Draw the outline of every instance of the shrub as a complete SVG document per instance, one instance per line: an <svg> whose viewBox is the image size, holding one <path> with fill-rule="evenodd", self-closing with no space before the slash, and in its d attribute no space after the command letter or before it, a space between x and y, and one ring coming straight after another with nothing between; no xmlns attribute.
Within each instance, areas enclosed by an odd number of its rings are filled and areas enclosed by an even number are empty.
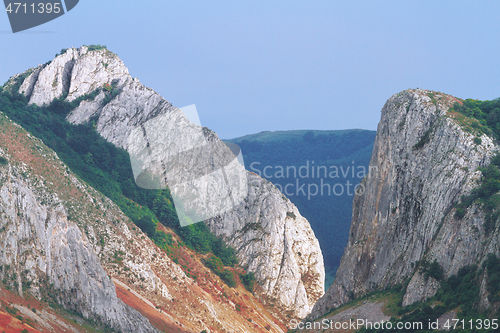
<svg viewBox="0 0 500 333"><path fill-rule="evenodd" d="M484 227L486 234L489 234L495 227L500 214L500 195L496 193L500 192L500 170L498 166L500 163L500 154L491 159L491 164L485 168L479 168L483 176L480 185L472 191L471 195L461 197L461 202L455 205L456 210L455 217L459 219L464 217L468 207L477 201L482 204L482 207L485 213L485 218Z"/></svg>
<svg viewBox="0 0 500 333"><path fill-rule="evenodd" d="M429 266L427 274L428 274L428 276L433 278L439 281L440 280L444 277L444 271L442 267L437 261L438 260L434 260Z"/></svg>
<svg viewBox="0 0 500 333"><path fill-rule="evenodd" d="M487 269L487 277L488 275L487 283L487 287L489 295L489 300L492 302L496 302L500 301L500 260L495 254L490 254L484 264Z"/></svg>
<svg viewBox="0 0 500 333"><path fill-rule="evenodd" d="M104 45L97 44L97 45L95 44L91 44L93 45L85 45L87 46L89 51L99 50L103 49L107 49L108 48Z"/></svg>
<svg viewBox="0 0 500 333"><path fill-rule="evenodd" d="M444 275L444 271L442 267L437 261L436 259L431 263L430 263L425 260L422 261L421 266L421 271L424 275L427 280L430 276L431 277L438 281L443 279Z"/></svg>
<svg viewBox="0 0 500 333"><path fill-rule="evenodd" d="M152 239L155 239L156 230L157 226L157 222L155 221L153 216L146 215L136 220L134 220L134 223L145 233Z"/></svg>
<svg viewBox="0 0 500 333"><path fill-rule="evenodd" d="M8 313L15 316L19 310L18 309L14 307L10 307L7 305L5 305L5 308Z"/></svg>
<svg viewBox="0 0 500 333"><path fill-rule="evenodd" d="M4 157L0 156L0 165L6 165L8 164L8 160Z"/></svg>
<svg viewBox="0 0 500 333"><path fill-rule="evenodd" d="M55 55L55 57L59 57L58 56L66 53L67 49L68 48L65 48L61 49L61 51Z"/></svg>
<svg viewBox="0 0 500 333"><path fill-rule="evenodd" d="M199 252L204 253L211 252L220 259L225 266L234 266L237 262L236 253L234 249L228 246L220 239L213 235L204 223L196 223L179 229L178 232L187 246Z"/></svg>
<svg viewBox="0 0 500 333"><path fill-rule="evenodd" d="M218 257L214 255L210 255L207 259L204 260L204 264L209 268L216 274L230 287L234 287L236 286L236 282L234 272L227 268L224 268L224 266L222 262Z"/></svg>
<svg viewBox="0 0 500 333"><path fill-rule="evenodd" d="M476 272L477 272L477 266L467 266L460 269L457 274L444 281L440 289L436 295L436 298L444 303L448 309L452 309L458 306L462 307L464 312L471 311L478 302L479 300L479 290L480 286Z"/></svg>
<svg viewBox="0 0 500 333"><path fill-rule="evenodd" d="M245 287L249 292L253 292L254 285L255 281L255 276L253 272L251 272L249 273L240 275L240 278L242 282Z"/></svg>
<svg viewBox="0 0 500 333"><path fill-rule="evenodd" d="M457 208L455 213L455 217L458 219L462 219L465 215L466 213L466 209L464 208Z"/></svg>
<svg viewBox="0 0 500 333"><path fill-rule="evenodd" d="M165 248L167 246L172 246L173 244L172 234L167 234L161 230L156 232L154 240L157 245L161 248Z"/></svg>
<svg viewBox="0 0 500 333"><path fill-rule="evenodd" d="M425 144L429 142L432 134L433 132L433 127L432 127L427 130L426 131L419 140L414 146L413 149L417 150L422 148Z"/></svg>
<svg viewBox="0 0 500 333"><path fill-rule="evenodd" d="M212 254L209 258L204 261L205 265L218 275L220 275L223 271L223 267L224 267L222 262L217 256L213 255Z"/></svg>
<svg viewBox="0 0 500 333"><path fill-rule="evenodd" d="M213 239L212 242L212 250L214 254L215 255L220 258L220 259L225 266L229 266L234 267L234 266L238 261L236 257L236 252L233 248L228 246L220 239Z"/></svg>
<svg viewBox="0 0 500 333"><path fill-rule="evenodd" d="M235 276L234 272L229 269L225 268L220 275L221 279L230 287L232 288L236 286Z"/></svg>

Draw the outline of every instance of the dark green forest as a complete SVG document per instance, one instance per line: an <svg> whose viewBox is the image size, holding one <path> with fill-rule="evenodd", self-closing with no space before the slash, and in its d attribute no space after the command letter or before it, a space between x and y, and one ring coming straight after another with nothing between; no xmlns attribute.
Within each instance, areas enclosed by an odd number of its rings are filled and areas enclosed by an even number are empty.
<svg viewBox="0 0 500 333"><path fill-rule="evenodd" d="M185 245L201 253L213 253L225 266L233 266L238 263L234 249L225 245L223 241L212 234L204 223L198 223L185 227L181 227L168 189L162 190L149 190L138 187L135 183L128 153L103 139L95 129L95 119L84 125L73 125L66 121L66 116L84 100L95 98L100 91L104 91L108 100L117 96L116 89L110 86L101 88L70 103L64 101L65 96L55 100L48 106L29 105L25 96L15 92L20 88L15 86L7 91L0 87L0 110L10 118L43 142L57 153L60 159L81 179L114 201L129 218L159 246L164 248L169 241L165 232L157 230L158 222L173 229L181 238Z"/></svg>
<svg viewBox="0 0 500 333"><path fill-rule="evenodd" d="M308 219L320 243L324 257L327 276L326 287L331 285L346 244L351 221L354 186L358 184L363 176L361 170L368 169L369 162L376 132L365 130L346 130L344 131L303 131L265 132L234 139L228 141L236 143L240 146L245 163L246 169L257 173L277 185L298 208L302 215ZM312 195L316 189L313 184L318 185L318 194ZM318 178L318 166L326 167L326 174L324 168L320 169ZM299 169L302 165L304 171L299 175ZM330 184L330 191L328 195L328 188L324 183ZM283 167L284 171L281 175L279 166ZM286 194L284 187L290 183ZM294 167L296 172L289 168L287 173L287 167ZM304 184L303 191L297 190ZM321 185L325 186L321 195ZM309 175L305 174L308 167ZM352 167L355 171L353 178ZM310 183L311 190L307 191ZM333 186L336 186L334 194ZM351 195L348 193L349 186Z"/></svg>

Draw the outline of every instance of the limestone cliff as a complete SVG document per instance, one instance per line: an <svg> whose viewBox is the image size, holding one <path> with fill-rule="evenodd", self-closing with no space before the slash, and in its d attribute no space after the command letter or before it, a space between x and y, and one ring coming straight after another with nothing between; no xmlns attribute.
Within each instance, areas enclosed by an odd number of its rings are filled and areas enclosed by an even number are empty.
<svg viewBox="0 0 500 333"><path fill-rule="evenodd" d="M323 260L319 244L307 220L301 216L296 207L270 183L249 172L245 175L250 185L247 197L231 211L222 214L205 222L214 233L224 237L230 245L234 247L243 266L256 273L257 281L262 288L262 295L272 300L279 310L290 311L294 316L303 317L307 315L316 301L324 292L324 271ZM72 101L92 93L99 89L99 94L93 98L87 98L66 118L72 123L79 124L95 120L97 130L105 139L121 148L127 148L127 140L133 129L160 115L170 118L172 125L165 131L170 131L170 144L180 141L178 133L188 133L193 126L180 111L155 92L130 76L126 67L116 55L105 49L90 51L85 47L68 49L48 64L39 66L21 75L12 78L10 86L20 85L19 92L29 97L29 103L38 105L49 104L55 97ZM204 130L214 146L220 145L220 139L212 131Z"/></svg>
<svg viewBox="0 0 500 333"><path fill-rule="evenodd" d="M0 137L0 153L3 162L0 168L0 280L12 284L22 296L26 291L40 299L47 300L62 304L65 308L80 314L86 318L95 320L122 332L156 332L151 323L135 310L126 305L117 297L114 284L100 263L100 259L96 254L92 243L75 222L76 202L82 199L90 206L103 206L103 203L94 203L93 193L68 172L54 154L38 141L0 114L2 133ZM70 182L73 187L81 189L85 196L81 197L77 191L70 191L60 185L64 181ZM94 223L101 224L105 222L102 216L95 216ZM87 221L79 220L83 224Z"/></svg>
<svg viewBox="0 0 500 333"><path fill-rule="evenodd" d="M282 316L272 316L259 299L240 285L231 288L201 263L205 256L188 249L172 231L165 228L160 229L171 236L171 247L162 250L132 223L113 202L76 177L52 150L0 113L0 287L4 289L0 294L0 302L11 304L12 298L3 298L9 290L34 301L39 310L35 314L23 301L13 304L40 330L54 332L66 332L71 330L61 328L62 320L55 320L50 307L59 304L73 314L69 319L71 323L76 314L123 332L157 332L153 325L161 331L172 332L260 332L265 331L280 333L286 331ZM243 273L240 268L235 273Z"/></svg>
<svg viewBox="0 0 500 333"><path fill-rule="evenodd" d="M440 284L434 278L423 278L419 265L424 260L431 262L435 260L443 267L446 277L456 274L461 267L472 264L480 264L488 253L497 253L500 235L498 229L488 236L483 229L484 215L477 205L470 208L463 219L456 218L454 205L462 195L470 194L481 175L477 168L487 165L498 148L491 138L483 134L475 143L474 135L463 130L455 115L449 107L460 100L448 95L417 89L404 91L391 97L383 107L370 164L371 172L363 181L365 192L354 199L352 221L349 238L334 284L316 304L310 317L315 318L344 303L374 290L408 282L402 305L422 300L434 294Z"/></svg>

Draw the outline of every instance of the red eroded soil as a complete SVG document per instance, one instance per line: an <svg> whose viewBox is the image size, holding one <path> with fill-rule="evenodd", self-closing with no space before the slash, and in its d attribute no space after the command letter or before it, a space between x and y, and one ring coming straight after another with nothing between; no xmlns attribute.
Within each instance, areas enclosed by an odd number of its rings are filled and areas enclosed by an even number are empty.
<svg viewBox="0 0 500 333"><path fill-rule="evenodd" d="M30 333L39 332L41 331L39 331L34 329L26 324L22 324L20 320L1 310L0 311L0 328L1 332L10 333L18 333L25 329Z"/></svg>
<svg viewBox="0 0 500 333"><path fill-rule="evenodd" d="M185 329L173 322L171 318L164 313L147 303L136 295L119 284L115 283L117 296L126 304L130 306L138 311L144 316L157 328L166 332L171 332L188 333L192 332Z"/></svg>

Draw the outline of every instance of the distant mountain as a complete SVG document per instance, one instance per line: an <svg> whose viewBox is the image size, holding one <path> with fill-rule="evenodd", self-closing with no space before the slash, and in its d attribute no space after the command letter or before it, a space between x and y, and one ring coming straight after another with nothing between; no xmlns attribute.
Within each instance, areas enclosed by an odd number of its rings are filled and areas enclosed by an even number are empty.
<svg viewBox="0 0 500 333"><path fill-rule="evenodd" d="M325 261L326 279L325 283L327 287L332 283L346 244L352 215L352 204L355 188L367 172L376 132L371 130L341 130L323 131L317 130L269 131L248 135L234 139L226 140L238 144L241 148L247 170L252 171L272 182L298 207L300 211L309 221L320 243Z"/></svg>

